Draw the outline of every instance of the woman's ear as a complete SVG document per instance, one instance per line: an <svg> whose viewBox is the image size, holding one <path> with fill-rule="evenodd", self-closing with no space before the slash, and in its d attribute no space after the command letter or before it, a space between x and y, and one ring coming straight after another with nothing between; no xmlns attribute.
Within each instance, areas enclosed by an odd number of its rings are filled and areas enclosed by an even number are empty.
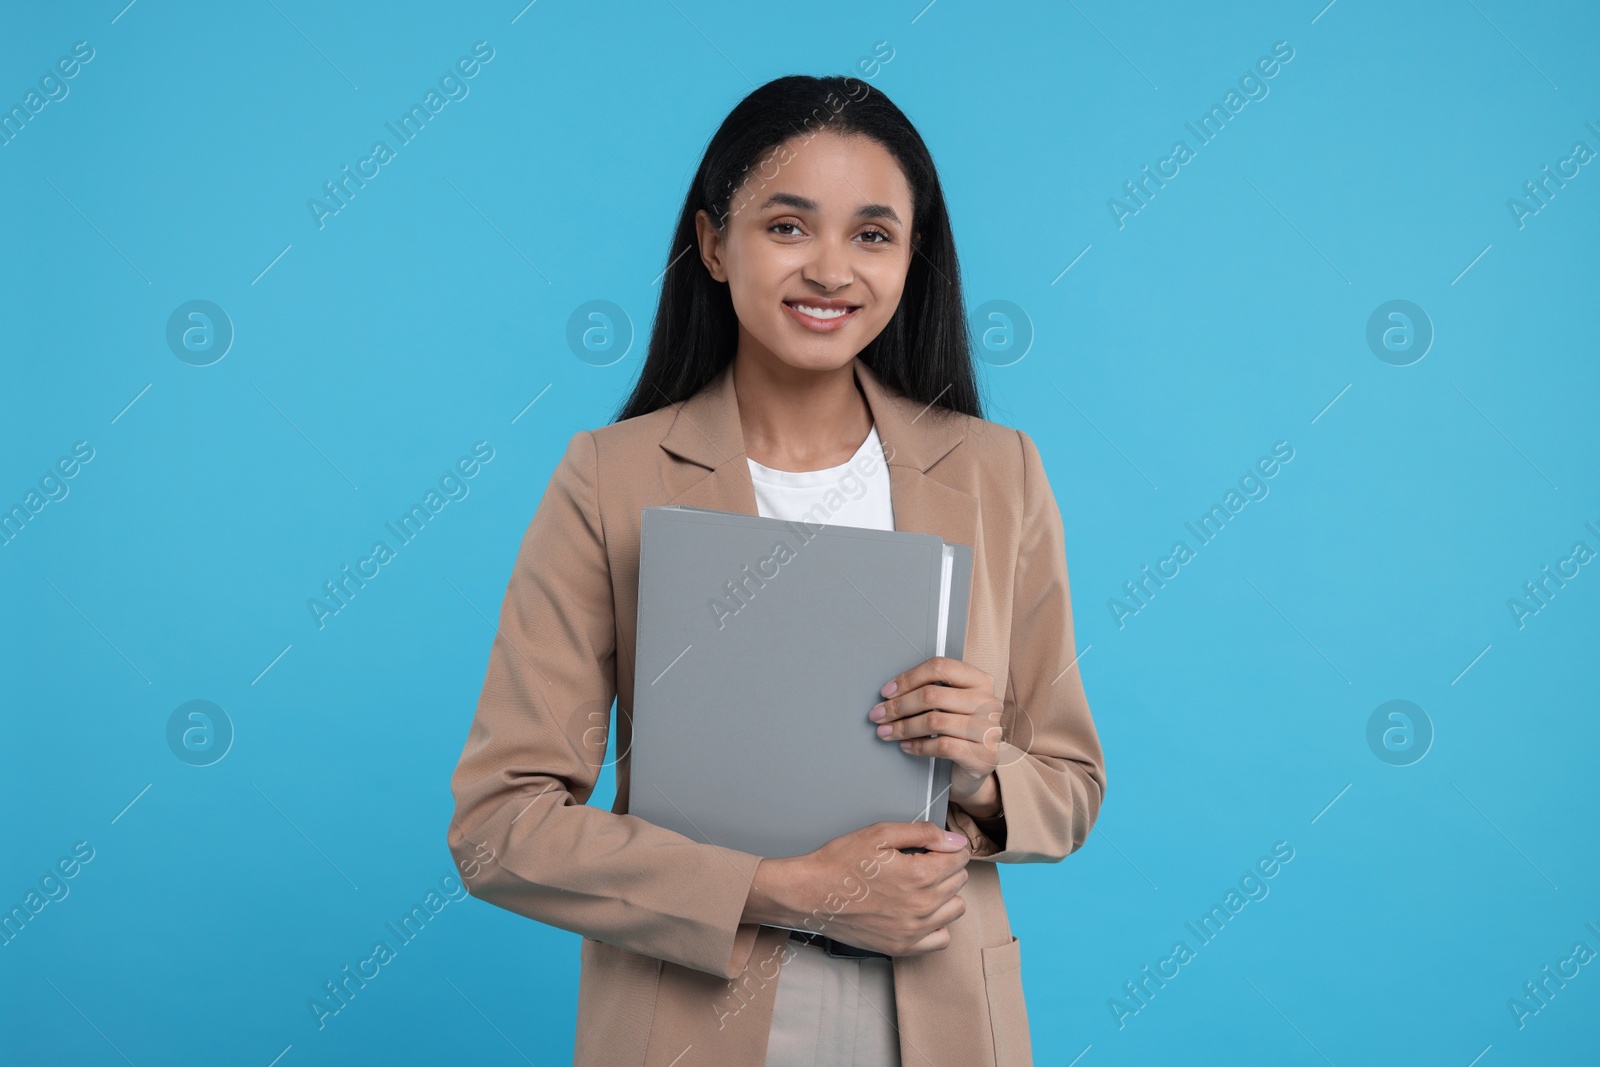
<svg viewBox="0 0 1600 1067"><path fill-rule="evenodd" d="M727 275L721 260L722 244L722 235L712 223L708 212L704 209L699 209L694 217L701 259L711 276L719 282L727 282Z"/></svg>

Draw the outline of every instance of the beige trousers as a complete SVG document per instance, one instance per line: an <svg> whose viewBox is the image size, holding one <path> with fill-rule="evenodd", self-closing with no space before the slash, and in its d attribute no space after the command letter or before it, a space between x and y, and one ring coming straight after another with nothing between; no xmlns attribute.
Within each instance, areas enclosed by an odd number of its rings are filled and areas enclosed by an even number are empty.
<svg viewBox="0 0 1600 1067"><path fill-rule="evenodd" d="M779 974L765 1067L901 1067L891 960L883 958L851 959L830 957L823 948L792 940Z"/></svg>

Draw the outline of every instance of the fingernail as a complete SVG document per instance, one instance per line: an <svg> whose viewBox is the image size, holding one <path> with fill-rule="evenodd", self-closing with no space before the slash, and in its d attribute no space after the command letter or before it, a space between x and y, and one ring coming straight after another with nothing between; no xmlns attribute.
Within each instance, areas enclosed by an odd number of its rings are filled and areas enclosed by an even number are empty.
<svg viewBox="0 0 1600 1067"><path fill-rule="evenodd" d="M880 738L887 738L892 731L892 727L887 724L878 726L876 732Z"/></svg>
<svg viewBox="0 0 1600 1067"><path fill-rule="evenodd" d="M964 835L954 832L946 831L945 836L947 840L950 844L967 844L967 839Z"/></svg>
<svg viewBox="0 0 1600 1067"><path fill-rule="evenodd" d="M886 717L886 710L885 706L880 704L874 707L869 713L869 718L875 721L880 721Z"/></svg>
<svg viewBox="0 0 1600 1067"><path fill-rule="evenodd" d="M881 695L885 697L893 696L897 689L897 682L891 681L880 690Z"/></svg>

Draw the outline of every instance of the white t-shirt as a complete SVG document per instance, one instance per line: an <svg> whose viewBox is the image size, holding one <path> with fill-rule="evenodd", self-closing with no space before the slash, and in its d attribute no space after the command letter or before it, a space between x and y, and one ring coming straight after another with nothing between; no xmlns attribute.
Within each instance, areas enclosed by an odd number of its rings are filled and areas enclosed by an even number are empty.
<svg viewBox="0 0 1600 1067"><path fill-rule="evenodd" d="M773 469L748 459L759 515L793 521L894 530L890 480L875 424L853 457L842 464L821 470L794 472Z"/></svg>

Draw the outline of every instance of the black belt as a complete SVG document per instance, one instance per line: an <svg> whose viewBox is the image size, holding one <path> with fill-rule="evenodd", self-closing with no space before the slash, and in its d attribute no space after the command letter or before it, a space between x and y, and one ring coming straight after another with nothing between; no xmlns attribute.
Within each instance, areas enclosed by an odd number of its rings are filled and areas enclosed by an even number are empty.
<svg viewBox="0 0 1600 1067"><path fill-rule="evenodd" d="M817 933L797 931L790 931L791 940L797 940L824 949L829 956L837 958L850 958L861 959L874 958L891 959L888 954L849 945Z"/></svg>

